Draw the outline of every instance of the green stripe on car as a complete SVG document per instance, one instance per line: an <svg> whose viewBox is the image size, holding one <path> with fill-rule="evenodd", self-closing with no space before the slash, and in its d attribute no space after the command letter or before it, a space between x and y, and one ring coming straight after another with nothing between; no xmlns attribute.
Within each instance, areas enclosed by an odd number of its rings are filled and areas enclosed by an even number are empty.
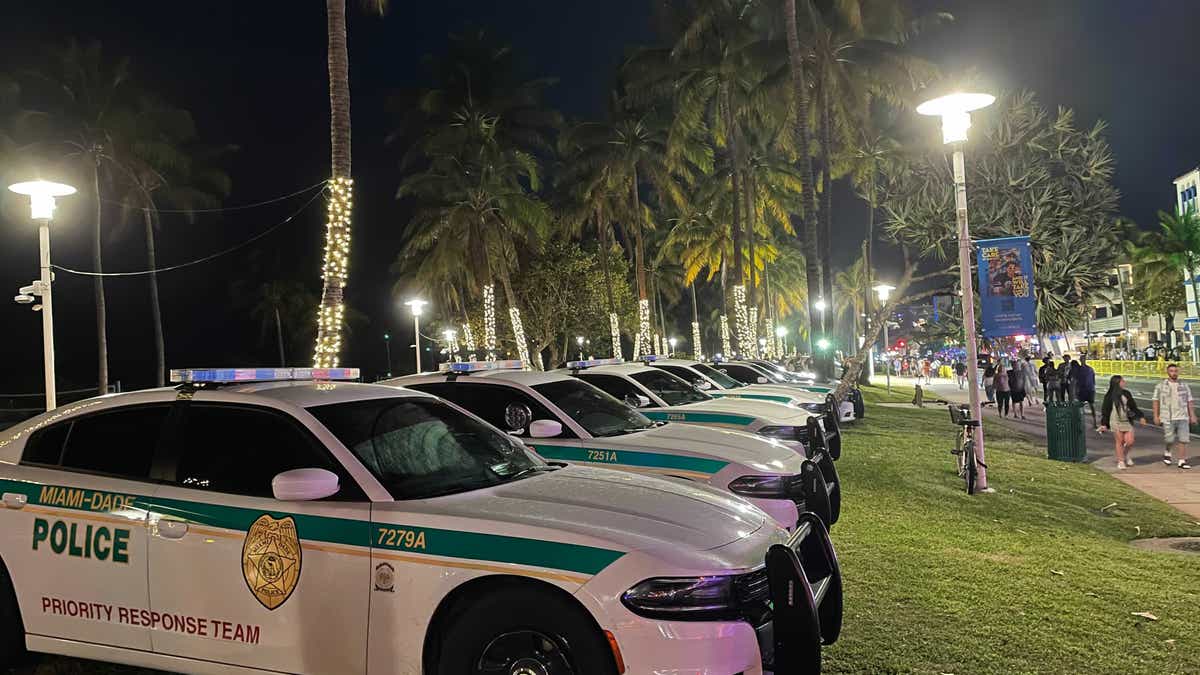
<svg viewBox="0 0 1200 675"><path fill-rule="evenodd" d="M538 443L530 446L544 458L572 462L584 462L602 464L615 464L638 467L682 470L714 475L730 463L706 458L619 449L592 448L571 446L549 445Z"/></svg>
<svg viewBox="0 0 1200 675"><path fill-rule="evenodd" d="M272 517L291 517L295 520L300 539L327 543L405 551L409 553L552 568L594 575L621 557L623 552L590 546L485 533L413 526L283 512L269 512ZM195 524L245 532L263 514L264 510L185 500L153 497L4 479L0 479L0 491L24 494L30 504L94 513L106 513L128 508L151 511ZM395 536L396 531L413 533L413 537ZM212 493L215 498L228 499L228 495ZM384 536L381 530L392 535Z"/></svg>
<svg viewBox="0 0 1200 675"><path fill-rule="evenodd" d="M790 396L755 394L730 394L707 392L712 396L718 398L740 398L756 400L764 400L783 403L789 403L793 400Z"/></svg>
<svg viewBox="0 0 1200 675"><path fill-rule="evenodd" d="M643 414L650 419L654 420L701 423L718 424L728 424L742 426L747 426L755 422L756 418L738 415L702 412L644 411Z"/></svg>

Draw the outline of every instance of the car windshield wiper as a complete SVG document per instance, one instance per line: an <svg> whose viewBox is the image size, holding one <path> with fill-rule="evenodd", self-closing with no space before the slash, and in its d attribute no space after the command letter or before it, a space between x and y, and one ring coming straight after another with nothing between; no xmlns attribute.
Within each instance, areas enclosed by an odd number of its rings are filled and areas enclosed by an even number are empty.
<svg viewBox="0 0 1200 675"><path fill-rule="evenodd" d="M509 480L513 480L535 473L556 471L562 467L549 465L533 465L515 473L504 477Z"/></svg>

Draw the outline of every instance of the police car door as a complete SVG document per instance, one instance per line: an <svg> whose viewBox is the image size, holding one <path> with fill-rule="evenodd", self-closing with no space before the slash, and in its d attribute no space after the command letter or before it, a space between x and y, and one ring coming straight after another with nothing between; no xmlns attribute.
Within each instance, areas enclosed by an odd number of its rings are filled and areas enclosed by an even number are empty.
<svg viewBox="0 0 1200 675"><path fill-rule="evenodd" d="M171 484L160 488L151 504L149 599L161 622L153 634L153 650L163 654L294 673L364 673L365 665L370 567L369 533L370 506L358 486L303 423L279 410L214 401L223 395L199 393L192 402L180 402L164 439L161 466L155 466ZM339 475L339 493L319 501L280 501L273 498L271 481L278 473L299 468L323 468Z"/></svg>
<svg viewBox="0 0 1200 675"><path fill-rule="evenodd" d="M4 508L0 508L0 550L14 582L24 625L34 649L63 650L65 646L38 642L47 638L60 638L101 645L141 650L150 649L147 586L147 540L144 498L156 488L148 482L154 450L168 412L168 403L122 407L71 418L35 431L28 440L18 467L5 467L2 483Z"/></svg>

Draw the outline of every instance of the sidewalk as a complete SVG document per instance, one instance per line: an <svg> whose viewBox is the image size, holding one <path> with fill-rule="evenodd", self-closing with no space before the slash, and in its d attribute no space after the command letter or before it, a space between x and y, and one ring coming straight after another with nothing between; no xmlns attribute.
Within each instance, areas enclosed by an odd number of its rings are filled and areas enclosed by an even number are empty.
<svg viewBox="0 0 1200 675"><path fill-rule="evenodd" d="M1089 410L1085 406L1084 417L1089 429L1086 433L1087 457L1085 461L1139 490L1175 507L1200 521L1200 438L1194 440L1190 448L1193 461L1198 468L1188 471L1165 465L1162 461L1163 448L1161 431L1153 426L1135 427L1135 445L1130 452L1135 464L1126 470L1117 470L1112 434L1101 434L1092 430ZM1022 433L1044 444L1046 439L1045 416L1044 408L1026 404L1025 419L1000 418L994 406L984 406L984 425L997 424ZM960 390L953 380L934 378L931 385L923 385L925 404L930 407L935 399L966 403L969 395L966 389ZM912 388L916 383L916 379L891 377L893 386ZM872 384L883 387L884 377L876 374Z"/></svg>

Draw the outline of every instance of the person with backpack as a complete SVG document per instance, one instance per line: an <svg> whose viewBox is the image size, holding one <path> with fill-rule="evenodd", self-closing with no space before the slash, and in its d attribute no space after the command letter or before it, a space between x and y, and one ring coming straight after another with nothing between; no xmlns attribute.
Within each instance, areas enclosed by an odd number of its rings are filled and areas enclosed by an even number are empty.
<svg viewBox="0 0 1200 675"><path fill-rule="evenodd" d="M1013 363L1013 367L1007 374L1010 392L1009 394L1012 407L1012 416L1015 418L1019 416L1022 420L1026 419L1024 415L1024 403L1026 396L1026 379L1020 366L1024 361L1018 360Z"/></svg>
<svg viewBox="0 0 1200 675"><path fill-rule="evenodd" d="M1110 379L1110 385L1102 404L1099 429L1101 433L1110 429L1114 432L1115 451L1118 469L1122 470L1134 464L1130 452L1134 442L1134 423L1139 421L1144 425L1148 425L1145 415L1139 410L1131 393L1126 389L1124 377L1114 374Z"/></svg>

